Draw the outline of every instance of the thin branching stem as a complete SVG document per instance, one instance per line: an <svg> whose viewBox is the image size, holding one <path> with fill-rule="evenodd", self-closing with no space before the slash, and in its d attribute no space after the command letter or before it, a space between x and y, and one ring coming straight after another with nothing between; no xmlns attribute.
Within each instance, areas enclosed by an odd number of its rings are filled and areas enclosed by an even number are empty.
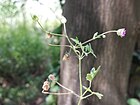
<svg viewBox="0 0 140 105"><path fill-rule="evenodd" d="M60 93L46 92L44 90L41 92L45 94L58 95L67 95L71 94L71 92L63 93L62 92Z"/></svg>
<svg viewBox="0 0 140 105"><path fill-rule="evenodd" d="M71 48L71 46L69 45L57 45L48 43L50 44L47 45L57 47L61 47L62 46Z"/></svg>
<svg viewBox="0 0 140 105"><path fill-rule="evenodd" d="M90 90L91 86L91 80L89 83L89 86L85 91L82 96L84 96L88 91L89 88Z"/></svg>
<svg viewBox="0 0 140 105"><path fill-rule="evenodd" d="M58 34L46 31L43 27L39 21L37 21L38 25L41 27L42 31L43 31L48 34L50 34L54 36L65 37L67 36L60 34Z"/></svg>
<svg viewBox="0 0 140 105"><path fill-rule="evenodd" d="M65 89L75 95L75 96L80 97L80 96L70 89L64 86L58 82L56 81L57 84L61 87Z"/></svg>
<svg viewBox="0 0 140 105"><path fill-rule="evenodd" d="M82 72L81 67L81 58L79 56L79 76L80 88L80 96L82 96L82 85L83 87L82 82L82 74L81 70Z"/></svg>
<svg viewBox="0 0 140 105"><path fill-rule="evenodd" d="M98 35L98 36L92 38L82 43L82 45L86 44L98 38L102 37L102 36L107 34L110 33L116 33L118 31L114 30L110 30L112 31L108 31Z"/></svg>
<svg viewBox="0 0 140 105"><path fill-rule="evenodd" d="M82 100L82 98L79 98L78 104L76 105L80 105L80 104Z"/></svg>
<svg viewBox="0 0 140 105"><path fill-rule="evenodd" d="M86 96L82 97L82 99L85 99L93 95L96 95L96 92L92 92L92 93Z"/></svg>

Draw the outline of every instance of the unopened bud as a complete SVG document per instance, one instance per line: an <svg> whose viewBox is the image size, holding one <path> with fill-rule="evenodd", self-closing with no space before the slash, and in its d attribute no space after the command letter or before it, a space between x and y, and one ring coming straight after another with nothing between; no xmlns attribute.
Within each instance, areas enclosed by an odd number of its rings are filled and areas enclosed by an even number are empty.
<svg viewBox="0 0 140 105"><path fill-rule="evenodd" d="M63 59L64 61L69 60L69 54L65 54L63 57Z"/></svg>
<svg viewBox="0 0 140 105"><path fill-rule="evenodd" d="M38 21L40 19L35 15L33 15L32 18L34 21Z"/></svg>
<svg viewBox="0 0 140 105"><path fill-rule="evenodd" d="M48 33L47 32L46 37L47 39L52 37L52 34Z"/></svg>
<svg viewBox="0 0 140 105"><path fill-rule="evenodd" d="M44 91L48 91L50 87L50 82L47 80L46 80L43 85L42 88Z"/></svg>
<svg viewBox="0 0 140 105"><path fill-rule="evenodd" d="M64 24L68 21L66 19L63 15L60 19L60 21Z"/></svg>
<svg viewBox="0 0 140 105"><path fill-rule="evenodd" d="M55 80L55 76L52 74L50 74L48 78L53 81Z"/></svg>
<svg viewBox="0 0 140 105"><path fill-rule="evenodd" d="M102 35L103 38L106 38L106 35Z"/></svg>

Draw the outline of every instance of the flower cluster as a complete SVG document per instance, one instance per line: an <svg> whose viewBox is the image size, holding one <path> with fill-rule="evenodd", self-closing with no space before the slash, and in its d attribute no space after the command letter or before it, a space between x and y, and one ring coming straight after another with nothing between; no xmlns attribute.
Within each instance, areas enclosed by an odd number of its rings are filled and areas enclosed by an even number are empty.
<svg viewBox="0 0 140 105"><path fill-rule="evenodd" d="M44 92L45 91L48 91L50 87L50 83L47 79L43 84L42 88Z"/></svg>
<svg viewBox="0 0 140 105"><path fill-rule="evenodd" d="M50 86L50 82L48 81L55 81L55 76L52 74L51 73L48 77L48 79L44 82L42 87L43 91L43 92L47 92L49 90Z"/></svg>

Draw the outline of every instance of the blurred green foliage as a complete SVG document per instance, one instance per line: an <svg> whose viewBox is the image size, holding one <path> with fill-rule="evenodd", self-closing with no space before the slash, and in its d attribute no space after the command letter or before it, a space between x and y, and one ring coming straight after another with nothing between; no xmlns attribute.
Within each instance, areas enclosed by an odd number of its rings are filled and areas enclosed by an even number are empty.
<svg viewBox="0 0 140 105"><path fill-rule="evenodd" d="M12 15L12 17L16 15L19 11L16 5L15 6L16 2L17 1L9 0L1 0L0 3L0 8L1 12L0 10L0 15L6 17L11 17Z"/></svg>
<svg viewBox="0 0 140 105"><path fill-rule="evenodd" d="M56 47L52 48L48 46L47 45L47 40L43 38L46 36L40 35L44 33L42 33L37 30L32 30L34 29L30 27L32 26L26 26L22 24L19 24L14 27L6 28L7 27L1 28L0 29L1 30L0 37L0 86L0 104L3 105L18 105L22 104L31 105L31 104L36 105L47 105L49 105L45 103L45 97L46 96L41 93L42 89L42 84L46 78L50 73L54 72L57 74L59 70L59 47ZM50 40L56 43L59 43L59 40L55 38L53 38ZM54 99L53 102L55 102Z"/></svg>
<svg viewBox="0 0 140 105"><path fill-rule="evenodd" d="M1 18L0 25L0 105L49 105L50 102L52 104L50 105L55 105L57 97L53 98L48 98L51 97L55 97L53 96L45 97L47 96L41 93L42 89L42 85L44 81L50 73L53 73L58 74L59 70L59 62L60 48L58 47L49 47L46 43L51 42L58 44L59 43L59 39L54 37L49 40L45 39L45 36L43 32L32 22L31 17L30 19L26 18L26 12L24 7L25 7L27 0L15 1L17 0L4 0L0 1L0 20ZM57 28L54 26L55 25L59 26L56 22L53 24L54 28L53 28L56 33L60 33L61 31L61 26ZM50 24L46 23L44 24L47 31L48 29ZM58 90L58 86L54 86L54 91Z"/></svg>
<svg viewBox="0 0 140 105"><path fill-rule="evenodd" d="M131 98L127 100L127 104L130 105L140 105L140 101L138 99L134 98Z"/></svg>
<svg viewBox="0 0 140 105"><path fill-rule="evenodd" d="M20 78L21 76L25 78L26 76L26 72L28 72L32 74L34 74L36 71L44 68L44 66L41 62L45 61L45 60L47 56L46 52L47 50L46 44L42 41L40 36L34 33L29 30L29 27L19 26L18 27L14 29L12 28L6 33L0 33L3 35L0 35L0 56L0 72L1 72L0 76L6 77L9 76L14 79ZM20 82L20 79L19 80Z"/></svg>

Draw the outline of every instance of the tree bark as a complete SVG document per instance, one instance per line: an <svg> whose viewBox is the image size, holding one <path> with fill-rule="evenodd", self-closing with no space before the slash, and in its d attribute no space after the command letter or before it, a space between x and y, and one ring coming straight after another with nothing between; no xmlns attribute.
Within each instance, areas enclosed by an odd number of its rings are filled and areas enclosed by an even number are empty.
<svg viewBox="0 0 140 105"><path fill-rule="evenodd" d="M87 84L85 78L87 73L93 66L97 67L101 64L101 69L99 73L95 79L92 84L92 90L101 92L104 95L102 100L99 100L97 97L93 96L83 101L82 101L81 105L125 105L127 96L127 89L129 73L132 57L133 50L134 48L137 35L135 34L136 20L136 16L134 10L134 4L133 0L66 0L64 7L64 15L67 19L67 25L66 23L67 32L70 37L74 37L78 36L79 40L84 41L92 37L97 30L100 33L113 29L117 29L120 28L125 27L127 31L126 37L121 39L121 38L114 34L110 34L104 39L100 39L91 43L95 53L97 55L97 59L91 56L86 58L82 61L82 80L85 87ZM78 68L77 59L73 53L68 61L62 61L61 63L60 80L63 85L75 91L79 95L79 89ZM66 96L59 96L58 101L58 105L76 105L78 101L76 97L72 95ZM68 49L61 47L61 59L65 53ZM62 44L68 44L65 38L62 39ZM66 92L62 88L61 92Z"/></svg>

